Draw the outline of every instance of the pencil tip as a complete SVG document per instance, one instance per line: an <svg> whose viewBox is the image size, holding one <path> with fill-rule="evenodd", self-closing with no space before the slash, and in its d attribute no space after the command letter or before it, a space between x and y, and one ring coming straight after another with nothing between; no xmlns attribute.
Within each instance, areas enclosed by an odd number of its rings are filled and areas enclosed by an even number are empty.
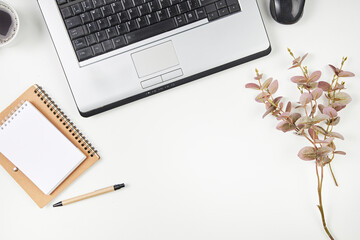
<svg viewBox="0 0 360 240"><path fill-rule="evenodd" d="M53 205L53 207L58 207L63 206L61 201Z"/></svg>

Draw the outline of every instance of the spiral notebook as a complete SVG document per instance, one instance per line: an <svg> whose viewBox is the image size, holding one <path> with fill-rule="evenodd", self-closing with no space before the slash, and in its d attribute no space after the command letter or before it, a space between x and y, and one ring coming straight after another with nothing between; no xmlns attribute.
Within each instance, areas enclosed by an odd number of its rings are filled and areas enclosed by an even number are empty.
<svg viewBox="0 0 360 240"><path fill-rule="evenodd" d="M100 158L96 151L74 125L49 97L41 87L35 85L30 88L6 109L0 113L0 163L8 172L40 207L44 206L49 202L57 195L77 177Z"/></svg>

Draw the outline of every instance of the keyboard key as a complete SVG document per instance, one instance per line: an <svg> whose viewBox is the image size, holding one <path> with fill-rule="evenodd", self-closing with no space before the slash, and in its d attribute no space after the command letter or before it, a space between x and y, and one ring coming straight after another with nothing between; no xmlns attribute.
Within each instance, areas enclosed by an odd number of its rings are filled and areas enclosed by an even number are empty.
<svg viewBox="0 0 360 240"><path fill-rule="evenodd" d="M167 7L169 17L173 17L177 15L178 15L179 11L178 13L178 8L176 6L172 6L168 8Z"/></svg>
<svg viewBox="0 0 360 240"><path fill-rule="evenodd" d="M211 5L207 5L205 8L207 14L208 12L208 14L217 10L216 5L214 4L209 4Z"/></svg>
<svg viewBox="0 0 360 240"><path fill-rule="evenodd" d="M97 41L100 42L107 40L107 35L105 31L104 30L102 31L96 32L95 35L97 37Z"/></svg>
<svg viewBox="0 0 360 240"><path fill-rule="evenodd" d="M61 13L64 19L68 18L74 15L73 14L73 13L71 9L69 8L71 7L67 7L62 9L61 8Z"/></svg>
<svg viewBox="0 0 360 240"><path fill-rule="evenodd" d="M80 37L83 37L86 33L83 27L81 26L74 28L70 30L69 31L69 35L72 40Z"/></svg>
<svg viewBox="0 0 360 240"><path fill-rule="evenodd" d="M127 26L130 32L135 30L139 28L139 27L136 20L130 20L130 21L125 23Z"/></svg>
<svg viewBox="0 0 360 240"><path fill-rule="evenodd" d="M116 2L118 0L105 0L106 5L107 4L110 4Z"/></svg>
<svg viewBox="0 0 360 240"><path fill-rule="evenodd" d="M125 9L129 9L130 8L135 7L135 5L133 1L134 0L123 0L123 4L125 8Z"/></svg>
<svg viewBox="0 0 360 240"><path fill-rule="evenodd" d="M241 11L240 6L237 4L233 5L232 5L228 7L230 13L238 12Z"/></svg>
<svg viewBox="0 0 360 240"><path fill-rule="evenodd" d="M171 0L159 0L159 2L161 6L163 9L168 7L171 6Z"/></svg>
<svg viewBox="0 0 360 240"><path fill-rule="evenodd" d="M144 4L139 6L138 7L139 15L142 16L143 16L151 12L150 7L149 8L148 4Z"/></svg>
<svg viewBox="0 0 360 240"><path fill-rule="evenodd" d="M115 13L110 5L106 5L100 8L100 9L104 17L107 17Z"/></svg>
<svg viewBox="0 0 360 240"><path fill-rule="evenodd" d="M166 9L162 9L156 12L156 13L159 20L160 21L162 21L168 18L168 13Z"/></svg>
<svg viewBox="0 0 360 240"><path fill-rule="evenodd" d="M199 1L197 0L189 0L188 3L188 4L190 8L190 10L192 10L200 7Z"/></svg>
<svg viewBox="0 0 360 240"><path fill-rule="evenodd" d="M81 19L84 24L88 23L92 21L92 18L89 12L84 12L86 13L82 13L79 15Z"/></svg>
<svg viewBox="0 0 360 240"><path fill-rule="evenodd" d="M112 40L107 40L103 42L102 41L103 48L105 52L108 52L114 49L114 46Z"/></svg>
<svg viewBox="0 0 360 240"><path fill-rule="evenodd" d="M228 6L233 5L239 5L239 4L238 0L226 0L226 2Z"/></svg>
<svg viewBox="0 0 360 240"><path fill-rule="evenodd" d="M116 2L115 2L111 4L111 6L113 10L115 13L119 13L120 11L124 11L125 9L125 7L124 7L122 2L120 1Z"/></svg>
<svg viewBox="0 0 360 240"><path fill-rule="evenodd" d="M194 11L189 11L191 12L187 12L185 15L186 18L188 23L191 23L197 20L197 17Z"/></svg>
<svg viewBox="0 0 360 240"><path fill-rule="evenodd" d="M112 15L108 17L107 16L108 23L109 21L110 26L115 26L119 24L120 22L117 16L118 15Z"/></svg>
<svg viewBox="0 0 360 240"><path fill-rule="evenodd" d="M145 3L144 0L133 0L135 5L135 6L139 6Z"/></svg>
<svg viewBox="0 0 360 240"><path fill-rule="evenodd" d="M101 20L97 20L97 23L100 30L102 30L108 28L110 25L108 21L106 20L108 19L99 19Z"/></svg>
<svg viewBox="0 0 360 240"><path fill-rule="evenodd" d="M116 28L118 32L120 35L124 35L125 33L129 32L128 26L124 23L121 24L116 26Z"/></svg>
<svg viewBox="0 0 360 240"><path fill-rule="evenodd" d="M188 2L183 2L181 3L176 5L180 14L189 11L189 7L187 3Z"/></svg>
<svg viewBox="0 0 360 240"><path fill-rule="evenodd" d="M136 19L136 20L139 27L140 28L141 28L145 27L149 25L145 16L141 17Z"/></svg>
<svg viewBox="0 0 360 240"><path fill-rule="evenodd" d="M86 41L84 37L83 37L72 41L73 45L75 49L75 50L79 50L88 46Z"/></svg>
<svg viewBox="0 0 360 240"><path fill-rule="evenodd" d="M97 43L99 44L96 44L91 47L93 51L95 56L97 56L103 53L104 53L104 51L103 47L101 43Z"/></svg>
<svg viewBox="0 0 360 240"><path fill-rule="evenodd" d="M95 8L98 8L104 5L105 5L105 4L104 0L93 0L93 1Z"/></svg>
<svg viewBox="0 0 360 240"><path fill-rule="evenodd" d="M120 21L120 23L124 23L125 22L128 20L129 20L129 16L127 12L128 11L125 11L120 13L119 12L118 17Z"/></svg>
<svg viewBox="0 0 360 240"><path fill-rule="evenodd" d="M107 34L108 39L114 38L114 37L118 36L118 31L117 33L116 27L112 27L105 30L105 31Z"/></svg>
<svg viewBox="0 0 360 240"><path fill-rule="evenodd" d="M128 43L129 44L140 41L144 39L151 38L149 37L155 36L161 33L169 31L175 28L176 26L174 21L175 20L171 18L166 20L165 20L138 30L125 34L125 37Z"/></svg>
<svg viewBox="0 0 360 240"><path fill-rule="evenodd" d="M180 3L181 2L183 1L181 0L171 0L171 5L175 5Z"/></svg>
<svg viewBox="0 0 360 240"><path fill-rule="evenodd" d="M89 33L93 33L99 30L98 25L94 22L90 22L92 23L88 23L86 26L89 32Z"/></svg>
<svg viewBox="0 0 360 240"><path fill-rule="evenodd" d="M217 1L218 0L199 0L200 4L200 6L204 6L208 5Z"/></svg>
<svg viewBox="0 0 360 240"><path fill-rule="evenodd" d="M215 3L217 8L217 9L221 9L222 8L227 7L226 1L225 0L221 0Z"/></svg>
<svg viewBox="0 0 360 240"><path fill-rule="evenodd" d="M67 0L57 0L58 5L61 5L67 3Z"/></svg>
<svg viewBox="0 0 360 240"><path fill-rule="evenodd" d="M219 10L218 9L218 13L220 17L224 16L229 14L229 12L228 8L223 8Z"/></svg>
<svg viewBox="0 0 360 240"><path fill-rule="evenodd" d="M180 27L186 24L187 22L185 16L186 15L180 15L178 16L177 16L174 18L178 27Z"/></svg>
<svg viewBox="0 0 360 240"><path fill-rule="evenodd" d="M89 11L93 9L94 7L93 2L90 0L86 0L82 2L82 5L84 9L84 11Z"/></svg>
<svg viewBox="0 0 360 240"><path fill-rule="evenodd" d="M146 15L146 17L150 25L155 23L158 22L157 18L155 13L151 13L151 14Z"/></svg>
<svg viewBox="0 0 360 240"><path fill-rule="evenodd" d="M102 12L98 9L93 9L95 10L91 10L90 13L94 21L99 19L103 17Z"/></svg>
<svg viewBox="0 0 360 240"><path fill-rule="evenodd" d="M127 44L125 39L124 36L117 36L119 37L114 37L116 38L112 39L114 46L116 49L119 48L120 48L126 45Z"/></svg>
<svg viewBox="0 0 360 240"><path fill-rule="evenodd" d="M90 46L96 43L97 43L97 39L95 35L96 34L91 34L86 36L85 37L85 38L87 42L88 46Z"/></svg>
<svg viewBox="0 0 360 240"><path fill-rule="evenodd" d="M76 55L77 55L79 61L82 61L90 58L93 57L93 53L91 47L89 47L76 51Z"/></svg>
<svg viewBox="0 0 360 240"><path fill-rule="evenodd" d="M140 16L140 14L137 8L135 7L136 8L132 8L127 11L130 18L130 19L134 19Z"/></svg>
<svg viewBox="0 0 360 240"><path fill-rule="evenodd" d="M205 10L202 6L202 8L200 8L196 10L195 9L196 16L197 14L198 19L202 19L207 17L206 12L205 14Z"/></svg>
<svg viewBox="0 0 360 240"><path fill-rule="evenodd" d="M81 25L82 23L82 22L79 16L75 16L67 19L65 19L65 24L68 30L69 29L70 29Z"/></svg>
<svg viewBox="0 0 360 240"><path fill-rule="evenodd" d="M84 12L82 5L79 3L77 3L71 6L71 7L74 14L75 15L77 15L83 12Z"/></svg>
<svg viewBox="0 0 360 240"><path fill-rule="evenodd" d="M150 8L151 12L155 12L161 9L161 6L159 2L157 1L150 1L148 4Z"/></svg>
<svg viewBox="0 0 360 240"><path fill-rule="evenodd" d="M208 14L208 20L211 21L216 19L220 17L219 16L217 12L212 12Z"/></svg>

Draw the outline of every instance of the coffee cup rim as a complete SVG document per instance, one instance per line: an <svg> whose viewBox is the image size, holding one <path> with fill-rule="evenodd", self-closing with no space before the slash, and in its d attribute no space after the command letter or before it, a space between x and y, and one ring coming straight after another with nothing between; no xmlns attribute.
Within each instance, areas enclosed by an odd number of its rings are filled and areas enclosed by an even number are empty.
<svg viewBox="0 0 360 240"><path fill-rule="evenodd" d="M0 47L6 46L7 45L13 41L16 37L19 31L20 25L19 17L16 10L7 2L3 0L0 0L0 4L1 4L9 8L12 12L13 15L14 13L16 20L17 18L17 26L15 30L15 32L11 39L10 39L7 41L3 43L0 42Z"/></svg>

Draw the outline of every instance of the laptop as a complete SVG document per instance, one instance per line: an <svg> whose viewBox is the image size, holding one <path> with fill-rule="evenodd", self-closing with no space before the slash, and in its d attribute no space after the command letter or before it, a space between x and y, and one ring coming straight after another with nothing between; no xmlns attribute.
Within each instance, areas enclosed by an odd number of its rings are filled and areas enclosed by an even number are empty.
<svg viewBox="0 0 360 240"><path fill-rule="evenodd" d="M205 76L266 55L270 53L271 48L256 0L37 0L56 49L79 112L85 118L127 103L155 94Z"/></svg>

